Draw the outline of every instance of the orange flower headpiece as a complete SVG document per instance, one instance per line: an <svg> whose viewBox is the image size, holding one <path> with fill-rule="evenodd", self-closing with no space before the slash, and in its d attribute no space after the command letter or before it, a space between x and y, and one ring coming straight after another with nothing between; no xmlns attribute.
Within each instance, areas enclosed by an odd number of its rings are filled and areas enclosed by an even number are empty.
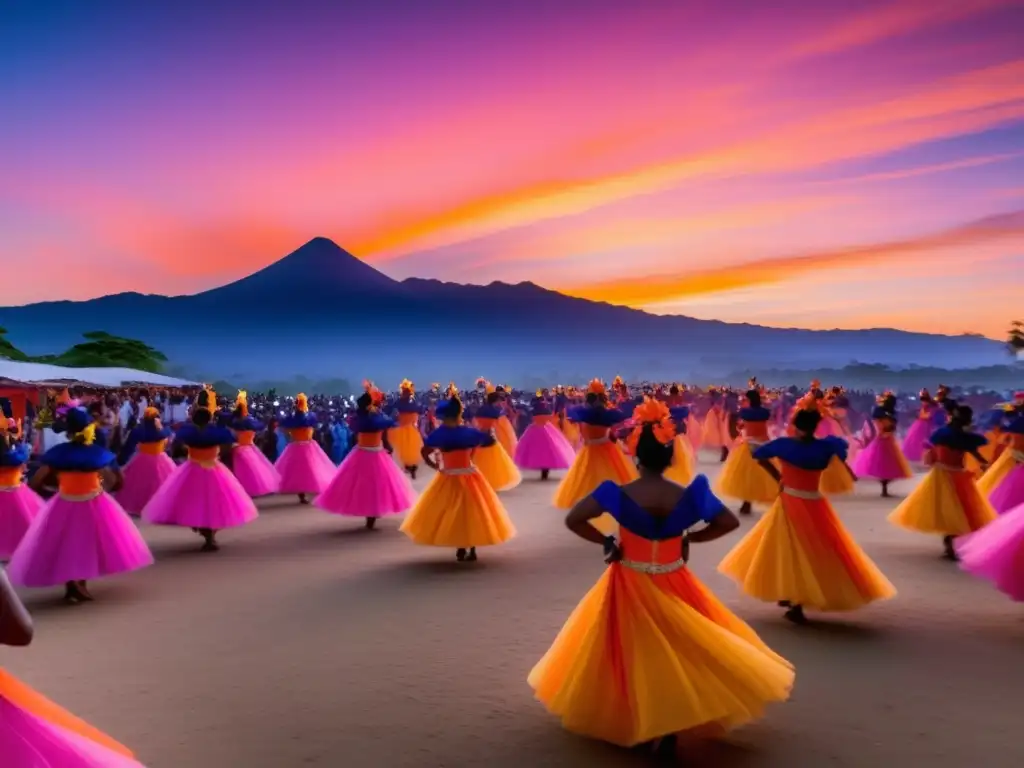
<svg viewBox="0 0 1024 768"><path fill-rule="evenodd" d="M876 404L880 405L884 404L886 400L893 396L894 393L890 390L883 391L883 393L876 397Z"/></svg>
<svg viewBox="0 0 1024 768"><path fill-rule="evenodd" d="M371 398L371 402L369 410L378 410L385 399L384 393L377 388L375 386L370 380L364 380L363 385L365 392L369 394Z"/></svg>
<svg viewBox="0 0 1024 768"><path fill-rule="evenodd" d="M461 403L460 393L459 389L454 382L450 382L445 392L445 397L449 399L459 400Z"/></svg>
<svg viewBox="0 0 1024 768"><path fill-rule="evenodd" d="M674 440L676 432L669 408L665 403L654 398L645 397L644 401L633 410L633 419L638 426L652 425L654 434L660 442L667 444ZM636 429L633 434L639 439L641 429ZM635 444L631 447L635 450Z"/></svg>
<svg viewBox="0 0 1024 768"><path fill-rule="evenodd" d="M587 393L602 396L607 394L607 390L605 384L599 379L595 378L588 384Z"/></svg>
<svg viewBox="0 0 1024 768"><path fill-rule="evenodd" d="M240 412L241 417L245 419L248 415L247 394L246 390L239 390L236 399L236 407Z"/></svg>
<svg viewBox="0 0 1024 768"><path fill-rule="evenodd" d="M614 379L612 385L614 389L618 389L625 388L625 384L621 376L617 375Z"/></svg>
<svg viewBox="0 0 1024 768"><path fill-rule="evenodd" d="M796 412L803 411L821 411L821 405L819 400L814 396L813 392L808 392L797 401L796 406Z"/></svg>
<svg viewBox="0 0 1024 768"><path fill-rule="evenodd" d="M401 381L400 386L400 391L407 392L411 394L415 394L415 389L414 385L412 381L406 378Z"/></svg>
<svg viewBox="0 0 1024 768"><path fill-rule="evenodd" d="M819 379L815 379L810 382L810 389L813 390L821 389L821 383Z"/></svg>
<svg viewBox="0 0 1024 768"><path fill-rule="evenodd" d="M940 402L944 401L949 393L950 392L950 388L944 384L940 384L936 391L935 399Z"/></svg>
<svg viewBox="0 0 1024 768"><path fill-rule="evenodd" d="M296 411L303 414L308 412L308 397L303 393L298 393L295 399L295 407Z"/></svg>
<svg viewBox="0 0 1024 768"><path fill-rule="evenodd" d="M199 403L205 395L205 405L199 405L198 407L203 408L212 414L216 412L217 406L217 398L216 393L211 386L205 386L196 402Z"/></svg>

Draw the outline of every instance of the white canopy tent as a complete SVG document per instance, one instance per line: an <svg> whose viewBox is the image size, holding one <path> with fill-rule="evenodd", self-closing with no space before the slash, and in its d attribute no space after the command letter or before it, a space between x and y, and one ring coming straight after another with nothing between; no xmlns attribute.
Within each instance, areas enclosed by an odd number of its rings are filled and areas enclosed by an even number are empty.
<svg viewBox="0 0 1024 768"><path fill-rule="evenodd" d="M128 386L148 385L161 387L180 388L200 387L203 383L127 368L72 368L38 363L20 362L0 359L0 382L7 385L64 386L75 384L103 388L118 388Z"/></svg>

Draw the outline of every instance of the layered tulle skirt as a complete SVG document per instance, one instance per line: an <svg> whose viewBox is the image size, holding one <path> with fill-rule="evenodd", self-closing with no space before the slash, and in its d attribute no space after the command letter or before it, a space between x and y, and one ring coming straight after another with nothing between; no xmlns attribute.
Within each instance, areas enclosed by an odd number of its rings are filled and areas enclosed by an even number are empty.
<svg viewBox="0 0 1024 768"><path fill-rule="evenodd" d="M637 469L630 458L623 452L618 444L606 439L600 442L585 442L573 462L569 470L561 481L554 496L554 507L561 509L571 509L576 503L590 494L602 483L609 480L621 485L636 479L638 475Z"/></svg>
<svg viewBox="0 0 1024 768"><path fill-rule="evenodd" d="M509 456L515 457L518 443L518 438L514 426L507 416L501 415L495 424L495 434L497 439L505 449Z"/></svg>
<svg viewBox="0 0 1024 768"><path fill-rule="evenodd" d="M33 521L10 560L7 573L14 584L27 587L42 587L62 585L69 581L90 580L140 569L154 563L153 556L135 524L111 495L102 492L83 500L71 500L59 494L48 500Z"/></svg>
<svg viewBox="0 0 1024 768"><path fill-rule="evenodd" d="M920 483L897 507L887 518L890 522L900 527L917 532L947 536L961 536L983 528L994 520L997 515L991 505L978 490L974 481L969 473L936 466L932 468Z"/></svg>
<svg viewBox="0 0 1024 768"><path fill-rule="evenodd" d="M912 477L913 473L894 436L887 436L877 435L863 450L859 451L853 461L851 467L859 478L871 478L881 481L890 481Z"/></svg>
<svg viewBox="0 0 1024 768"><path fill-rule="evenodd" d="M695 475L694 462L695 464L694 451L687 435L677 435L673 442L673 453L672 462L668 469L663 473L663 477L678 484L685 486L691 483Z"/></svg>
<svg viewBox="0 0 1024 768"><path fill-rule="evenodd" d="M828 465L821 475L819 483L819 491L828 496L842 495L852 493L855 488L855 481L845 463L838 456L833 456Z"/></svg>
<svg viewBox="0 0 1024 768"><path fill-rule="evenodd" d="M312 440L290 442L274 464L280 478L279 492L283 494L319 494L330 483L337 469L318 443Z"/></svg>
<svg viewBox="0 0 1024 768"><path fill-rule="evenodd" d="M401 425L388 430L387 437L399 464L404 467L410 467L419 466L422 462L422 456L421 452L424 445L422 436L417 426L413 425Z"/></svg>
<svg viewBox="0 0 1024 768"><path fill-rule="evenodd" d="M0 560L6 561L10 558L28 530L32 522L45 505L44 500L23 482L13 487L0 489Z"/></svg>
<svg viewBox="0 0 1024 768"><path fill-rule="evenodd" d="M379 517L402 513L411 508L415 501L415 492L408 477L394 462L389 454L381 448L355 447L337 469L334 476L313 503L318 507L333 514L358 517Z"/></svg>
<svg viewBox="0 0 1024 768"><path fill-rule="evenodd" d="M174 474L164 484L144 509L142 516L145 521L152 524L211 529L215 531L241 526L253 521L258 517L258 511L252 499L232 472L219 461L208 463L188 460L176 467Z"/></svg>
<svg viewBox="0 0 1024 768"><path fill-rule="evenodd" d="M753 457L753 447L745 441L740 441L731 451L718 478L715 489L718 494L735 500L768 504L773 503L779 493L779 483Z"/></svg>
<svg viewBox="0 0 1024 768"><path fill-rule="evenodd" d="M528 681L538 699L572 732L626 747L705 726L734 727L761 717L767 704L787 700L795 677L792 666L765 647L753 632L684 571L653 577L617 564L610 566L573 612L549 650L529 674Z"/></svg>
<svg viewBox="0 0 1024 768"><path fill-rule="evenodd" d="M256 445L238 445L232 449L232 471L247 494L253 498L271 495L278 493L280 485L280 477L274 465Z"/></svg>
<svg viewBox="0 0 1024 768"><path fill-rule="evenodd" d="M930 420L917 418L906 433L902 443L902 450L905 457L908 461L918 463L922 462L931 435L934 430L934 426Z"/></svg>
<svg viewBox="0 0 1024 768"><path fill-rule="evenodd" d="M995 510L999 514L1003 514L1018 506L1024 504L1024 464L1015 461L1015 466L1006 474L1002 480L992 491L989 495L989 500Z"/></svg>
<svg viewBox="0 0 1024 768"><path fill-rule="evenodd" d="M784 491L771 508L719 564L719 571L736 581L743 593L760 600L772 602L788 601L793 604L824 611L849 611L895 595L895 589L844 528L828 501L824 497L803 498Z"/></svg>
<svg viewBox="0 0 1024 768"><path fill-rule="evenodd" d="M550 421L541 424L533 423L526 429L515 448L514 459L517 468L529 470L555 470L568 469L572 464L576 456L575 451L559 430Z"/></svg>
<svg viewBox="0 0 1024 768"><path fill-rule="evenodd" d="M495 491L507 491L513 489L521 483L522 477L513 460L500 442L496 442L492 445L475 449L472 459L474 464Z"/></svg>
<svg viewBox="0 0 1024 768"><path fill-rule="evenodd" d="M68 712L19 681L0 668L0 763L7 768L143 768L128 749L97 729Z"/></svg>
<svg viewBox="0 0 1024 768"><path fill-rule="evenodd" d="M1019 463L1014 456L1014 451L1006 449L977 480L977 487L984 496L989 496L1002 481Z"/></svg>
<svg viewBox="0 0 1024 768"><path fill-rule="evenodd" d="M956 540L955 545L961 568L975 576L989 581L999 590L1017 602L1024 602L1024 504L1021 504L992 521L982 529Z"/></svg>
<svg viewBox="0 0 1024 768"><path fill-rule="evenodd" d="M704 419L701 443L702 447L715 450L732 445L732 439L729 433L727 420L723 417L710 414Z"/></svg>
<svg viewBox="0 0 1024 768"><path fill-rule="evenodd" d="M421 545L454 548L480 547L497 545L509 540L515 535L515 529L497 494L477 469L471 468L437 472L401 525L400 530L414 542Z"/></svg>
<svg viewBox="0 0 1024 768"><path fill-rule="evenodd" d="M172 475L176 467L172 459L164 452L152 454L135 452L122 470L124 480L122 488L113 495L124 510L131 515L138 517L148 503L167 479Z"/></svg>

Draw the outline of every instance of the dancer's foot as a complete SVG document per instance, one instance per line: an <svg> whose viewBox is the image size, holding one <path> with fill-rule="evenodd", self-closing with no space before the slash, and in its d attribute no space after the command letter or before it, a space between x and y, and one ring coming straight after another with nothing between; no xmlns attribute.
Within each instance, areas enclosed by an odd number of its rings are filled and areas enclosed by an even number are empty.
<svg viewBox="0 0 1024 768"><path fill-rule="evenodd" d="M84 599L75 581L67 581L65 587L65 593L63 599L67 604L78 604L84 601Z"/></svg>
<svg viewBox="0 0 1024 768"><path fill-rule="evenodd" d="M792 603L790 601L786 600L781 600L776 604L780 607L784 608L788 608L792 607Z"/></svg>
<svg viewBox="0 0 1024 768"><path fill-rule="evenodd" d="M469 549L465 559L468 562L472 562L477 561L477 555L475 546Z"/></svg>
<svg viewBox="0 0 1024 768"><path fill-rule="evenodd" d="M368 530L373 530L375 527L377 519L376 517L367 517L365 520L365 528Z"/></svg>
<svg viewBox="0 0 1024 768"><path fill-rule="evenodd" d="M787 610L783 617L796 624L806 624L808 621L803 611L802 605L794 605Z"/></svg>
<svg viewBox="0 0 1024 768"><path fill-rule="evenodd" d="M960 560L955 550L954 543L954 536L943 536L943 542L944 552L943 557L946 559L954 562Z"/></svg>
<svg viewBox="0 0 1024 768"><path fill-rule="evenodd" d="M545 481L549 479L550 470L546 469L541 470L540 480Z"/></svg>
<svg viewBox="0 0 1024 768"><path fill-rule="evenodd" d="M300 494L298 495L299 501L299 503L303 505L308 505L309 501L306 495L307 494Z"/></svg>
<svg viewBox="0 0 1024 768"><path fill-rule="evenodd" d="M407 466L406 469L412 480L416 480L417 470L417 466L413 465L411 466Z"/></svg>
<svg viewBox="0 0 1024 768"><path fill-rule="evenodd" d="M729 455L729 449L726 447L722 447L721 452L720 458L720 462L724 463L727 459Z"/></svg>
<svg viewBox="0 0 1024 768"><path fill-rule="evenodd" d="M881 498L889 498L890 496L888 488L888 481L881 481Z"/></svg>
<svg viewBox="0 0 1024 768"><path fill-rule="evenodd" d="M208 528L201 528L200 531L204 539L204 543L200 550L203 552L212 552L220 550L215 538L216 532Z"/></svg>
<svg viewBox="0 0 1024 768"><path fill-rule="evenodd" d="M744 501L739 509L739 514L744 515L750 515L752 512L752 503L748 501Z"/></svg>
<svg viewBox="0 0 1024 768"><path fill-rule="evenodd" d="M462 548L456 549L456 557L457 561L461 562L466 559L466 549Z"/></svg>
<svg viewBox="0 0 1024 768"><path fill-rule="evenodd" d="M81 597L84 601L93 601L94 598L88 588L85 580L79 580L76 584L79 593Z"/></svg>

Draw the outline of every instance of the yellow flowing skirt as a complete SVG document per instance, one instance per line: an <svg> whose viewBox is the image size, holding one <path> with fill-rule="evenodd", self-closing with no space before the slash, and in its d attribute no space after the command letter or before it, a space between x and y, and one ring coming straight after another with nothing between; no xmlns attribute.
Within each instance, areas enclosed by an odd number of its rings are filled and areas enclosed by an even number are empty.
<svg viewBox="0 0 1024 768"><path fill-rule="evenodd" d="M638 477L638 470L630 458L623 452L618 444L609 441L600 443L584 444L576 456L571 467L561 481L554 496L553 505L559 509L568 510L591 493L603 482L610 480L620 485L630 482ZM617 531L617 525L611 515L605 513L590 523L607 536Z"/></svg>
<svg viewBox="0 0 1024 768"><path fill-rule="evenodd" d="M520 471L501 443L495 442L492 446L477 448L473 453L473 463L495 491L505 491L510 490L518 486L522 479Z"/></svg>
<svg viewBox="0 0 1024 768"><path fill-rule="evenodd" d="M626 747L711 724L731 728L761 717L767 704L787 700L796 675L791 665L759 643L750 642L740 635L754 633L736 618L740 632L731 631L679 597L657 586L653 577L613 564L577 606L550 648L527 678L537 697L571 732ZM732 615L715 599L722 613Z"/></svg>
<svg viewBox="0 0 1024 768"><path fill-rule="evenodd" d="M388 440L400 465L404 467L418 466L423 462L421 453L424 443L419 430L416 426L405 425L391 428L387 434Z"/></svg>
<svg viewBox="0 0 1024 768"><path fill-rule="evenodd" d="M420 496L416 504L406 517L399 529L415 543L428 546L459 548L493 546L509 540L515 535L515 529L497 494L479 471L474 468L472 472L461 474L437 473Z"/></svg>
<svg viewBox="0 0 1024 768"><path fill-rule="evenodd" d="M687 486L692 482L695 474L693 448L687 436L677 435L673 442L673 454L672 465L662 474L665 478L680 485Z"/></svg>
<svg viewBox="0 0 1024 768"><path fill-rule="evenodd" d="M987 471L983 473L977 481L977 486L979 490L985 497L989 496L1016 465L1012 449L1006 448L997 460L991 465Z"/></svg>
<svg viewBox="0 0 1024 768"><path fill-rule="evenodd" d="M955 536L964 535L980 529L996 518L997 514L987 499L979 490L970 473L963 471L951 471L934 466L912 493L907 496L888 517L889 522L902 528L921 533Z"/></svg>
<svg viewBox="0 0 1024 768"><path fill-rule="evenodd" d="M576 448L580 445L581 439L580 429L578 424L566 418L561 421L560 430L572 446Z"/></svg>
<svg viewBox="0 0 1024 768"><path fill-rule="evenodd" d="M518 440L514 427L508 417L503 415L499 417L495 425L495 432L497 440L502 444L509 456L514 456L516 451Z"/></svg>
<svg viewBox="0 0 1024 768"><path fill-rule="evenodd" d="M779 495L779 483L753 458L751 446L742 440L730 453L718 478L715 489L717 493L735 500L771 504Z"/></svg>
<svg viewBox="0 0 1024 768"><path fill-rule="evenodd" d="M855 488L855 481L843 461L838 456L833 456L828 466L821 476L819 486L820 492L828 496L842 495L852 493Z"/></svg>
<svg viewBox="0 0 1024 768"><path fill-rule="evenodd" d="M733 579L746 595L768 602L789 601L794 604L823 611L849 611L895 595L895 589L844 528L827 500L798 498L784 492L751 530L725 557L717 570Z"/></svg>

